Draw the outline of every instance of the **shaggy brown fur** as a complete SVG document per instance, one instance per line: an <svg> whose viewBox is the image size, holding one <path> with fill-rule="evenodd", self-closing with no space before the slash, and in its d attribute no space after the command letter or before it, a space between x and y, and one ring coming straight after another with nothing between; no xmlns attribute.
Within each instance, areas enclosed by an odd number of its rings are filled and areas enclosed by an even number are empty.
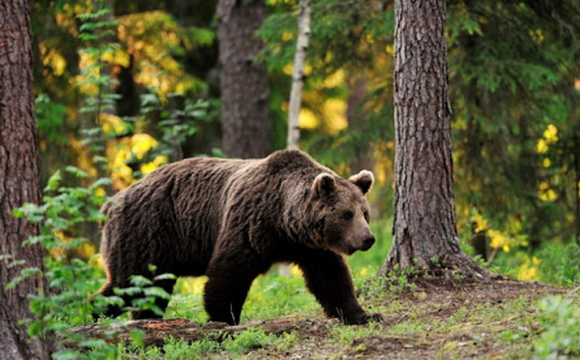
<svg viewBox="0 0 580 360"><path fill-rule="evenodd" d="M364 195L369 191L374 180L371 172L363 171L346 181L302 152L293 150L277 152L262 160L239 160L204 158L188 159L162 167L115 196L102 210L109 218L105 224L101 249L109 278L101 292L111 296L114 287L128 287L130 275L151 276L147 265L154 264L158 274L171 273L177 276L208 276L204 297L205 307L212 321L222 321L231 324L239 323L242 307L252 282L258 275L267 271L275 262L293 262L302 269L308 287L329 317L338 317L346 324L359 324L381 319L380 315L368 315L357 302L350 274L343 256L359 250L368 250L375 241L368 225L369 207ZM175 280L164 280L156 284L171 293ZM152 312L133 313L134 318L156 317ZM119 315L120 309L111 307L106 315ZM158 305L164 310L168 302L159 300Z"/></svg>

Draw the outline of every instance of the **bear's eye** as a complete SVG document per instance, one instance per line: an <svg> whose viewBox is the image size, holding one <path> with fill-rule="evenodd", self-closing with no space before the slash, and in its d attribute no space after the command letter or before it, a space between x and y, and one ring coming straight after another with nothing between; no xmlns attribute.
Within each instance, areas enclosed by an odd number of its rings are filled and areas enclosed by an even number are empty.
<svg viewBox="0 0 580 360"><path fill-rule="evenodd" d="M344 213L343 211L342 217L343 215L343 219L347 220L351 220L354 216L353 212L351 211L345 211Z"/></svg>
<svg viewBox="0 0 580 360"><path fill-rule="evenodd" d="M370 216L368 211L364 211L364 214L363 214L366 221L368 224L370 221Z"/></svg>

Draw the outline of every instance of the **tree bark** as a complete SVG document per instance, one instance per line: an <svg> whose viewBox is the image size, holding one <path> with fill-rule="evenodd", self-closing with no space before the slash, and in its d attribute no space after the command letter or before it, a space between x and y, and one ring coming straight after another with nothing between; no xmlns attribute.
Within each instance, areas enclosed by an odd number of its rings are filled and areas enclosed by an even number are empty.
<svg viewBox="0 0 580 360"><path fill-rule="evenodd" d="M453 186L453 172L450 119L451 112L448 91L447 49L445 34L446 5L444 0L420 0L416 1L396 0L395 5L396 24L395 29L395 118L396 143L393 244L380 273L384 273L396 266L405 267L413 266L422 270L438 270L446 268L456 268L465 274L486 277L488 273L460 250L456 226Z"/></svg>
<svg viewBox="0 0 580 360"><path fill-rule="evenodd" d="M299 7L298 30L296 49L293 66L293 70L292 83L289 102L288 121L287 148L292 149L298 149L299 145L300 135L299 118L301 106L301 100L305 74L304 75L310 33L311 9L309 0L299 0Z"/></svg>
<svg viewBox="0 0 580 360"><path fill-rule="evenodd" d="M256 54L260 51L263 45L261 39L255 36L255 32L262 23L266 15L265 2L258 0L220 0L217 7L218 25L219 55L221 66L221 90L223 129L223 145L225 153L228 157L249 158L259 158L267 156L271 151L271 122L269 110L269 87L267 73L265 65L255 63Z"/></svg>
<svg viewBox="0 0 580 360"><path fill-rule="evenodd" d="M39 338L31 339L27 336L26 325L21 324L20 320L32 317L28 304L27 294L36 293L41 289L46 292L47 287L40 277L32 277L20 283L13 289L5 289L6 284L19 274L22 267L37 267L42 269L44 252L40 246L22 247L22 242L39 232L38 226L23 219L15 219L12 214L13 209L17 208L28 202L40 204L41 196L39 181L39 160L33 96L31 35L29 2L25 0L2 0L0 4L0 209L0 254L4 255L9 254L13 260L26 260L23 266L7 267L10 261L5 259L0 262L0 359L50 359L51 346Z"/></svg>

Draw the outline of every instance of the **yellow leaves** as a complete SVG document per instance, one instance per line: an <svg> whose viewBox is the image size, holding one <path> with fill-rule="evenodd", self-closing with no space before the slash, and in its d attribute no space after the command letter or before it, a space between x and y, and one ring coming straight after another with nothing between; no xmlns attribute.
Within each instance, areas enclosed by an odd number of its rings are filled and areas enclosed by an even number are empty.
<svg viewBox="0 0 580 360"><path fill-rule="evenodd" d="M283 73L289 76L291 76L293 73L293 65L294 64L290 63L283 67Z"/></svg>
<svg viewBox="0 0 580 360"><path fill-rule="evenodd" d="M109 164L112 172L111 177L116 188L121 189L131 184L136 180L133 177L133 169L127 165L132 159L136 159L140 160L144 159L146 154L158 146L157 140L145 133L133 134L130 138L123 138L108 148L108 157L113 160ZM140 169L144 176L162 165L168 162L167 156L162 155L158 155L150 162L140 165Z"/></svg>
<svg viewBox="0 0 580 360"><path fill-rule="evenodd" d="M526 281L538 280L540 276L539 266L541 261L535 256L531 258L527 257L523 264L520 267L518 273L518 279Z"/></svg>
<svg viewBox="0 0 580 360"><path fill-rule="evenodd" d="M477 233L488 229L489 227L487 220L478 212L473 215L472 222L476 223L475 224L475 227L474 232Z"/></svg>
<svg viewBox="0 0 580 360"><path fill-rule="evenodd" d="M121 134L127 131L127 124L119 117L115 115L105 113L101 115L101 119L103 132L107 134Z"/></svg>
<svg viewBox="0 0 580 360"><path fill-rule="evenodd" d="M558 133L558 129L553 124L549 124L543 134L544 137L549 144L551 144L555 143L559 140Z"/></svg>
<svg viewBox="0 0 580 360"><path fill-rule="evenodd" d="M64 57L54 48L48 49L46 45L42 41L39 45L41 60L44 66L52 68L52 73L57 76L61 76L64 72L66 68L67 63Z"/></svg>
<svg viewBox="0 0 580 360"><path fill-rule="evenodd" d="M544 139L539 139L536 146L536 152L540 154L546 153L548 151L549 147L547 141Z"/></svg>
<svg viewBox="0 0 580 360"><path fill-rule="evenodd" d="M542 154L546 153L549 149L549 145L555 144L559 139L558 130L556 126L552 124L549 124L546 129L543 133L543 138L539 139L537 143L536 148L537 153Z"/></svg>
<svg viewBox="0 0 580 360"><path fill-rule="evenodd" d="M346 111L346 105L345 101L337 99L327 99L322 105L322 112L326 120L326 127L329 133L335 133L340 130L345 128L347 125L347 120L345 115ZM317 115L312 111L305 108L301 108L299 116L299 125L301 129L313 130L320 126L320 121Z"/></svg>
<svg viewBox="0 0 580 360"><path fill-rule="evenodd" d="M142 159L147 152L153 148L158 147L158 142L151 136L147 134L141 133L143 134L136 134L131 137L131 151L138 159Z"/></svg>
<svg viewBox="0 0 580 360"><path fill-rule="evenodd" d="M105 53L101 55L101 60L110 64L118 65L126 68L129 67L130 63L130 57L128 53L126 51L119 49L119 50L112 52L113 51L107 52L105 52Z"/></svg>
<svg viewBox="0 0 580 360"><path fill-rule="evenodd" d="M291 41L294 36L295 35L291 32L284 31L282 35L282 40L285 41Z"/></svg>
<svg viewBox="0 0 580 360"><path fill-rule="evenodd" d="M530 29L529 34L533 41L539 44L543 42L544 40L544 36L543 32L539 29L535 29L537 30L531 30Z"/></svg>
<svg viewBox="0 0 580 360"><path fill-rule="evenodd" d="M545 168L549 168L551 165L551 161L548 157L544 158L542 162L542 166Z"/></svg>
<svg viewBox="0 0 580 360"><path fill-rule="evenodd" d="M300 111L299 118L299 125L301 129L314 129L318 126L319 122L317 117L316 116L311 110L302 108Z"/></svg>
<svg viewBox="0 0 580 360"><path fill-rule="evenodd" d="M508 235L504 232L498 230L490 229L486 232L490 238L490 247L494 249L501 249L505 252L509 252L511 248L514 244L514 240Z"/></svg>
<svg viewBox="0 0 580 360"><path fill-rule="evenodd" d="M144 176L145 175L146 175L153 171L162 165L167 163L169 160L167 156L163 155L160 155L155 157L155 159L151 162L141 165L140 169Z"/></svg>
<svg viewBox="0 0 580 360"><path fill-rule="evenodd" d="M93 194L98 197L105 197L106 195L106 191L101 187L99 187L94 190Z"/></svg>
<svg viewBox="0 0 580 360"><path fill-rule="evenodd" d="M344 84L346 75L344 70L343 69L339 69L339 70L328 76L323 82L324 86L328 88L337 87L342 86L340 85Z"/></svg>
<svg viewBox="0 0 580 360"><path fill-rule="evenodd" d="M375 41L373 35L368 33L365 35L365 39L368 44L374 44Z"/></svg>
<svg viewBox="0 0 580 360"><path fill-rule="evenodd" d="M323 111L328 119L329 120L327 126L330 133L334 133L347 127L348 123L346 117L347 104L344 100L336 99L329 99L323 103Z"/></svg>
<svg viewBox="0 0 580 360"><path fill-rule="evenodd" d="M67 245L72 239L62 231L57 231L53 235L60 240L60 245L53 247L50 251L51 256L57 259L67 256L70 250L70 247L67 251ZM96 254L96 249L94 245L88 242L85 242L74 248L75 255L81 258L85 259L89 259Z"/></svg>
<svg viewBox="0 0 580 360"><path fill-rule="evenodd" d="M136 70L135 81L147 88L154 87L158 93L163 96L169 93L184 93L196 90L201 84L196 78L186 73L180 63L170 54L177 53L186 48L190 48L194 46L186 31L177 24L171 15L162 11L148 12L123 16L119 17L118 37L126 48L127 58L133 56Z"/></svg>
<svg viewBox="0 0 580 360"><path fill-rule="evenodd" d="M556 200L558 196L557 192L551 188L548 182L541 182L539 186L539 190L538 195L541 200L546 201L552 202Z"/></svg>

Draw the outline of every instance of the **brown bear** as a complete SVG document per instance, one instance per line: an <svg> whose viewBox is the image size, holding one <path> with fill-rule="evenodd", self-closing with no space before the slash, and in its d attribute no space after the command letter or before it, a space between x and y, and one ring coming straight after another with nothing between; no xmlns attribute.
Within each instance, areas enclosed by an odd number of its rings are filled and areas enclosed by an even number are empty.
<svg viewBox="0 0 580 360"><path fill-rule="evenodd" d="M161 167L113 197L101 210L109 217L104 226L101 250L109 279L100 292L112 296L114 287L128 287L130 275L151 276L148 265L156 265L156 274L171 273L177 276L208 276L204 294L205 308L211 320L238 325L243 304L253 280L277 262L295 263L302 270L307 286L322 306L327 316L341 319L345 324L364 324L371 320L382 320L381 314L366 314L357 301L350 273L343 256L359 250L368 250L376 241L369 227L369 206L365 197L374 182L373 173L364 170L346 180L299 150L282 150L262 159L242 160L207 158L191 158ZM170 293L176 280L163 280L156 283ZM132 313L133 318L158 317L150 311ZM121 312L118 307L109 307L106 316L116 316ZM157 305L165 309L168 301L158 299Z"/></svg>

